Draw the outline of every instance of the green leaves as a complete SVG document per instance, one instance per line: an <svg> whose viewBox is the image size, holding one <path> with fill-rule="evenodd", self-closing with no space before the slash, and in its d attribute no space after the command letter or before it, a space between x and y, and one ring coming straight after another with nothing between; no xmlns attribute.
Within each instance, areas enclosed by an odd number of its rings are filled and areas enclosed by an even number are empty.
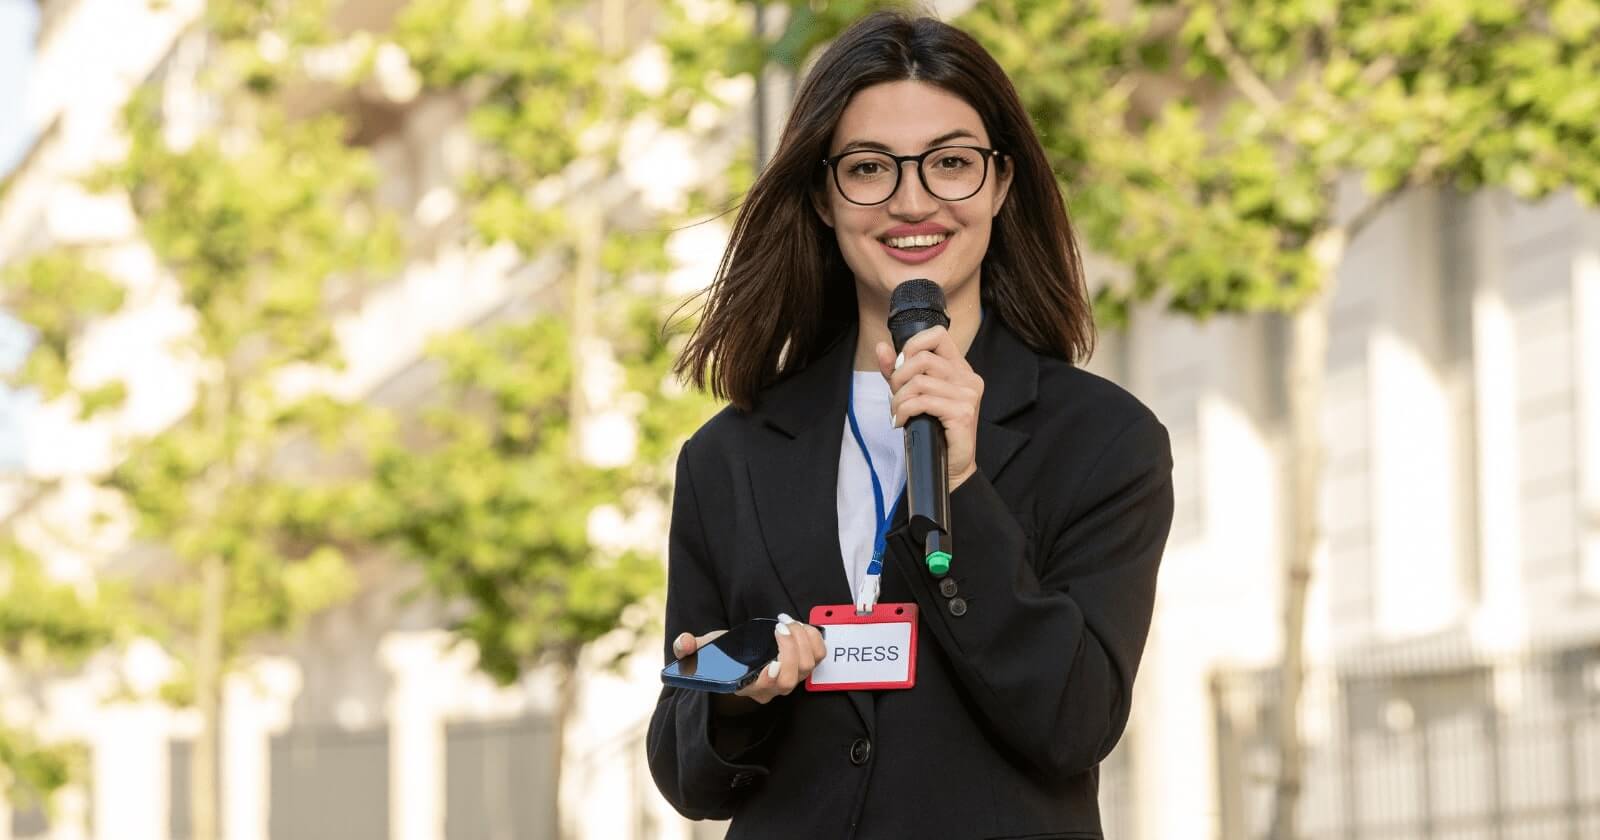
<svg viewBox="0 0 1600 840"><path fill-rule="evenodd" d="M520 12L488 0L414 0L400 13L393 36L431 91L464 91L473 101L467 124L479 145L477 169L464 185L476 228L486 241L510 241L528 254L542 251L562 230L561 215L532 206L524 192L546 178L558 175L582 154L606 152L587 143L584 128L595 124L615 91L603 81L606 57L591 28L583 23L574 0L536 3Z"/></svg>
<svg viewBox="0 0 1600 840"><path fill-rule="evenodd" d="M1565 43L1575 45L1590 43L1600 34L1600 5L1590 0L1555 0L1549 11L1549 18L1552 32Z"/></svg>
<svg viewBox="0 0 1600 840"><path fill-rule="evenodd" d="M0 539L0 653L9 665L37 673L76 665L115 638L122 605L114 589L104 588L91 595L87 586L81 590L54 580L43 571L39 557L8 534ZM6 717L0 715L0 792L14 803L25 806L40 801L67 782L74 771L81 769L83 755L74 745L43 744L26 732L7 725ZM6 711L14 715L15 706Z"/></svg>
<svg viewBox="0 0 1600 840"><path fill-rule="evenodd" d="M21 730L0 726L0 791L5 794L13 806L27 807L43 803L48 794L63 786L75 775L80 774L87 760L84 751L79 745L41 745L37 739Z"/></svg>
<svg viewBox="0 0 1600 840"><path fill-rule="evenodd" d="M1132 270L1126 282L1097 277L1099 311L1115 319L1136 301L1155 300L1193 315L1295 307L1324 282L1304 250L1318 233L1338 225L1331 199L1341 173L1358 172L1370 202L1411 187L1448 183L1465 188L1499 184L1530 200L1568 186L1593 203L1600 197L1600 89L1592 83L1600 60L1600 6L1590 0L1554 3L1544 17L1511 0L1421 3L1269 2L1147 2L1117 14L1096 1L989 0L958 21L989 47L1010 73L1036 122L1087 245Z"/></svg>
<svg viewBox="0 0 1600 840"><path fill-rule="evenodd" d="M609 190L625 181L620 140L632 130L646 137L662 128L694 134L715 128L729 80L760 68L766 49L750 37L750 6L737 3L664 4L654 45L625 56L620 24L586 3L562 0L518 10L487 0L414 0L398 18L395 37L430 90L467 101L466 121L475 147L460 189L476 236L561 265L560 290L539 313L437 339L428 349L440 375L440 389L377 455L373 495L385 512L375 517L373 534L422 566L430 593L460 608L457 635L475 644L482 670L507 683L531 666L548 662L571 667L584 646L605 634L642 631L629 608L659 594L663 574L657 545L615 540L590 524L663 510L670 490L672 453L713 408L709 400L674 387L669 368L678 334L661 329L671 309L654 292L670 265L665 246L669 229L685 220L656 214ZM696 213L725 205L748 179L749 154L739 153L719 188L696 189L686 202ZM606 444L617 452L632 443L634 457L616 466L596 466L582 455L604 428L633 430Z"/></svg>
<svg viewBox="0 0 1600 840"><path fill-rule="evenodd" d="M5 378L8 387L36 389L46 399L58 398L73 390L68 378L73 340L90 322L121 309L125 291L114 280L93 266L87 254L74 250L59 250L35 255L0 269L0 305L30 330L34 345L19 371ZM81 395L81 415L86 418L102 409L116 407L123 396L121 383L105 383Z"/></svg>
<svg viewBox="0 0 1600 840"><path fill-rule="evenodd" d="M652 548L612 550L592 542L589 521L596 508L610 504L622 512L660 502L667 491L662 465L683 435L704 419L710 404L699 396L664 391L671 355L658 329L661 312L641 303L600 333L616 341L616 356L628 360L622 387L640 390L644 409L637 419L641 442L638 461L616 468L593 467L579 457L570 401L573 385L571 334L558 316L535 316L478 333L457 334L435 343L432 354L441 361L444 386L425 412L428 421L382 453L377 460L377 496L392 507L380 534L424 567L431 591L469 607L455 630L478 648L480 666L493 677L510 683L528 666L548 661L570 665L582 647L602 635L629 628L623 617L627 608L659 592L663 579L659 554Z"/></svg>
<svg viewBox="0 0 1600 840"><path fill-rule="evenodd" d="M154 103L141 96L126 111L132 145L128 159L106 172L105 179L128 191L146 237L180 285L183 297L200 319L198 352L238 363L241 344L248 339L264 340L271 354L249 362L262 367L298 362L333 364L332 339L322 311L336 274L345 288L394 265L398 248L392 221L383 215L357 211L371 202L375 173L364 152L345 146L342 121L327 115L293 121L271 103L252 108L253 138L225 150L218 136L204 136L185 149L169 148Z"/></svg>
<svg viewBox="0 0 1600 840"><path fill-rule="evenodd" d="M74 664L113 639L115 628L110 617L115 612L111 605L82 596L74 588L50 579L41 568L38 557L8 535L0 543L0 653L26 667L42 667L57 663Z"/></svg>

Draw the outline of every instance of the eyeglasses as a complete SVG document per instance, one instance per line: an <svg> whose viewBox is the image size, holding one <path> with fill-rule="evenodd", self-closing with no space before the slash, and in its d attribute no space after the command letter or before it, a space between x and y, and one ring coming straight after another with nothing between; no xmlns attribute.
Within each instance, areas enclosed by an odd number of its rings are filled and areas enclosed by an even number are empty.
<svg viewBox="0 0 1600 840"><path fill-rule="evenodd" d="M985 184L990 159L1002 155L998 150L972 146L941 146L916 155L894 155L879 151L853 151L823 160L821 164L831 169L835 185L842 197L854 204L868 206L883 203L893 196L900 183L903 165L908 162L916 162L918 176L924 188L935 197L945 201L960 201L975 195Z"/></svg>

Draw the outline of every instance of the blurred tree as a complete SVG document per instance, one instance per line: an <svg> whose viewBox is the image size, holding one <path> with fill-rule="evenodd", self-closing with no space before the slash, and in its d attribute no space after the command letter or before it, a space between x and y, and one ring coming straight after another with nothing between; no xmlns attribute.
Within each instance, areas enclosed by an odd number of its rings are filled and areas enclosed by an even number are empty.
<svg viewBox="0 0 1600 840"><path fill-rule="evenodd" d="M353 403L286 385L285 374L332 375L342 366L332 332L332 305L393 261L393 228L372 204L374 171L365 153L346 144L344 124L330 114L290 114L287 84L309 84L301 69L308 51L331 43L327 0L214 0L184 38L211 53L201 79L164 80L195 85L175 119L157 87L146 88L126 108L128 155L92 178L92 187L125 194L144 238L192 319L193 330L168 348L176 362L198 371L193 405L170 425L150 435L124 435L108 474L97 477L138 539L159 551L163 559L131 585L134 630L162 640L180 663L179 676L163 692L170 702L198 707L202 724L192 752L191 825L194 840L217 839L217 749L222 682L258 638L281 633L300 619L345 598L355 585L345 554L365 536L364 511L377 509L360 479L360 453L340 438L360 428L381 431L381 421ZM4 272L6 306L35 332L36 342L14 383L53 398L76 400L85 418L119 407L124 389L119 381L87 388L71 373L84 325L123 309L122 288L96 271L96 253L59 248L33 256ZM104 637L79 630L73 638L84 648ZM1 634L10 614L0 607Z"/></svg>
<svg viewBox="0 0 1600 840"><path fill-rule="evenodd" d="M1530 201L1567 187L1592 206L1600 195L1600 3L1595 0L1433 0L1421 3L1302 0L1115 2L1108 0L984 0L956 21L987 46L1009 73L1039 129L1087 246L1127 268L1126 278L1099 278L1096 304L1102 323L1120 324L1134 303L1150 300L1198 319L1221 313L1282 312L1290 317L1290 356L1286 368L1291 446L1291 536L1283 589L1284 646L1278 743L1281 753L1270 836L1294 838L1303 764L1299 728L1305 598L1316 544L1322 448L1319 436L1328 316L1340 264L1351 242L1398 196L1410 189L1500 187ZM778 43L802 50L827 41L849 20L812 11L818 4L799 3ZM1354 212L1336 213L1345 176L1360 176Z"/></svg>
<svg viewBox="0 0 1600 840"><path fill-rule="evenodd" d="M704 212L748 178L747 157L703 188L681 183L676 171L656 170L667 192L688 190L682 206L652 207L639 193L657 186L650 170L628 155L629 133L668 142L704 136L722 123L697 118L723 104L714 92L721 68L698 58L743 42L745 23L731 15L695 26L674 3L654 7L655 25L646 27L620 0L561 0L518 7L488 0L414 0L402 14L394 34L430 93L461 96L468 102L474 161L461 186L476 240L513 245L522 256L559 265L556 295L493 327L470 330L435 341L432 351L444 366L445 384L415 441L393 447L379 460L380 493L398 501L389 535L423 566L430 589L462 609L454 632L475 645L481 670L507 684L532 667L550 667L558 684L554 741L558 799L562 753L581 655L591 642L610 635L627 652L652 625L641 604L659 595L663 577L658 538L634 544L613 531L624 518L666 509L676 447L715 408L710 400L677 387L669 368L683 330L662 328L672 310L660 278L672 266L665 250L669 226ZM606 439L599 421L620 419L633 430Z"/></svg>
<svg viewBox="0 0 1600 840"><path fill-rule="evenodd" d="M108 607L115 597L82 597L75 589L52 580L41 570L38 557L9 533L0 539L0 652L15 679L20 672L47 674L64 666L72 667L113 639L114 627ZM81 772L82 755L76 744L42 744L25 729L9 725L0 718L0 795L11 803L25 806L47 802L49 795Z"/></svg>

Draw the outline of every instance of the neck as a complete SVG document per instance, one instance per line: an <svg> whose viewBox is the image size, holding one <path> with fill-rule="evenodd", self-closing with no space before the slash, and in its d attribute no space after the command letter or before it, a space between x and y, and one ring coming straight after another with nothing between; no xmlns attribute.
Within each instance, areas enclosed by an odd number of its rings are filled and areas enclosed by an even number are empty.
<svg viewBox="0 0 1600 840"><path fill-rule="evenodd" d="M875 352L876 343L883 342L893 348L893 343L887 326L888 296L868 295L858 286L858 317L859 325L854 367L858 371L875 371L879 370ZM977 334L982 315L981 304L975 283L968 283L964 286L972 291L947 300L947 313L951 322L949 331L964 356Z"/></svg>

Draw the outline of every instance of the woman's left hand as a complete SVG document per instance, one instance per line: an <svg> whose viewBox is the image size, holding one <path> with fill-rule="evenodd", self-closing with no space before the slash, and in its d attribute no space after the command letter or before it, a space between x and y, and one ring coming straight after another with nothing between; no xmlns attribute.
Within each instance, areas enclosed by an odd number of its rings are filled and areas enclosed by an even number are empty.
<svg viewBox="0 0 1600 840"><path fill-rule="evenodd" d="M893 396L891 407L894 427L902 427L909 418L923 413L935 417L942 423L945 434L950 491L954 490L975 472L976 431L984 382L971 367L947 330L935 326L912 337L903 347L904 362L895 370L896 356L890 344L881 341L874 347L880 371L889 383Z"/></svg>

